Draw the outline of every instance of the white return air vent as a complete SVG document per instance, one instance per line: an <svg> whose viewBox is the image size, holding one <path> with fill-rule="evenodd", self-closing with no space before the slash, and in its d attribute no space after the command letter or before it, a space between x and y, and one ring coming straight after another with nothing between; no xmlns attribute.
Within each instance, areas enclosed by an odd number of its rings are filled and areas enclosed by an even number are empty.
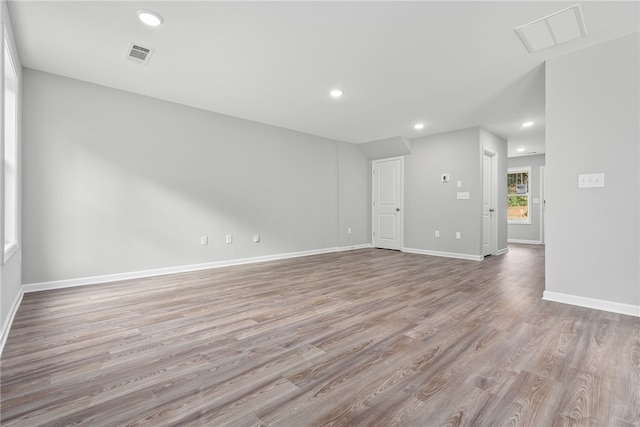
<svg viewBox="0 0 640 427"><path fill-rule="evenodd" d="M134 62L146 65L154 51L154 49L147 47L141 45L136 43L131 42L127 51L126 58Z"/></svg>
<svg viewBox="0 0 640 427"><path fill-rule="evenodd" d="M586 36L587 33L580 5L578 4L570 7L516 28L515 30L529 51L530 53Z"/></svg>

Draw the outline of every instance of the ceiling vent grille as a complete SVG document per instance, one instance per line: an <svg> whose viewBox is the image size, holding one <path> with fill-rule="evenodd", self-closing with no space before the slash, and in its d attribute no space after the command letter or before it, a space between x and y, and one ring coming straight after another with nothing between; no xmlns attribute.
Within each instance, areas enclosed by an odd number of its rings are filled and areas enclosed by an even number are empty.
<svg viewBox="0 0 640 427"><path fill-rule="evenodd" d="M134 62L146 65L154 51L154 49L147 47L141 45L136 43L131 42L127 51L126 58Z"/></svg>
<svg viewBox="0 0 640 427"><path fill-rule="evenodd" d="M515 30L529 51L530 53L586 36L587 33L580 5L575 5L516 28Z"/></svg>

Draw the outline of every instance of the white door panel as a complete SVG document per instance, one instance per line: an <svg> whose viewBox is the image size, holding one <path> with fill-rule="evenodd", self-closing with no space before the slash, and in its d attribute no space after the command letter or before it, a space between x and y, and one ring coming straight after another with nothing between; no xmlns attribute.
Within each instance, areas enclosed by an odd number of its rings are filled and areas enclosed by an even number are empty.
<svg viewBox="0 0 640 427"><path fill-rule="evenodd" d="M384 240L393 240L397 239L396 226L395 227L396 219L396 215L392 214L381 214L380 217L379 235L379 239Z"/></svg>
<svg viewBox="0 0 640 427"><path fill-rule="evenodd" d="M378 182L380 187L378 193L379 196L378 201L380 206L396 206L396 176L397 166L392 164L393 165L382 165L378 168L379 174Z"/></svg>

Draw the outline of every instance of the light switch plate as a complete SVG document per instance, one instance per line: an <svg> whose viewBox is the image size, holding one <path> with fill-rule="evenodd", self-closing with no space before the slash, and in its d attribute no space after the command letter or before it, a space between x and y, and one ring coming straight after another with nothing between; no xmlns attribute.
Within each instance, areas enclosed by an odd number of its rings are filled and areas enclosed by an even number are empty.
<svg viewBox="0 0 640 427"><path fill-rule="evenodd" d="M470 193L468 192L457 192L457 199L460 200L466 200L470 199Z"/></svg>
<svg viewBox="0 0 640 427"><path fill-rule="evenodd" d="M589 188L604 187L604 173L595 173L591 174L578 174L578 188Z"/></svg>

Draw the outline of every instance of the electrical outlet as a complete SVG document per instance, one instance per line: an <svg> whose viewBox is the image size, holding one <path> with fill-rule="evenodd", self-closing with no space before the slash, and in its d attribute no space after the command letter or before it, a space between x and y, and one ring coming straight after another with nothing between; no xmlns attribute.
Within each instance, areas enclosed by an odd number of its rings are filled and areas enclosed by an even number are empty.
<svg viewBox="0 0 640 427"><path fill-rule="evenodd" d="M226 237L226 244L230 244L233 243L233 236L231 234L227 234Z"/></svg>
<svg viewBox="0 0 640 427"><path fill-rule="evenodd" d="M201 245L208 245L208 236L201 236Z"/></svg>
<svg viewBox="0 0 640 427"><path fill-rule="evenodd" d="M440 233L439 230L435 230L435 233L434 234L435 238L439 238L440 237Z"/></svg>
<svg viewBox="0 0 640 427"><path fill-rule="evenodd" d="M459 240L461 239L461 232L456 232L456 239Z"/></svg>
<svg viewBox="0 0 640 427"><path fill-rule="evenodd" d="M348 234L351 234L352 233L352 229L353 228L349 227L347 229Z"/></svg>
<svg viewBox="0 0 640 427"><path fill-rule="evenodd" d="M259 243L260 241L260 235L258 234L254 234L253 237L253 242L255 243Z"/></svg>

